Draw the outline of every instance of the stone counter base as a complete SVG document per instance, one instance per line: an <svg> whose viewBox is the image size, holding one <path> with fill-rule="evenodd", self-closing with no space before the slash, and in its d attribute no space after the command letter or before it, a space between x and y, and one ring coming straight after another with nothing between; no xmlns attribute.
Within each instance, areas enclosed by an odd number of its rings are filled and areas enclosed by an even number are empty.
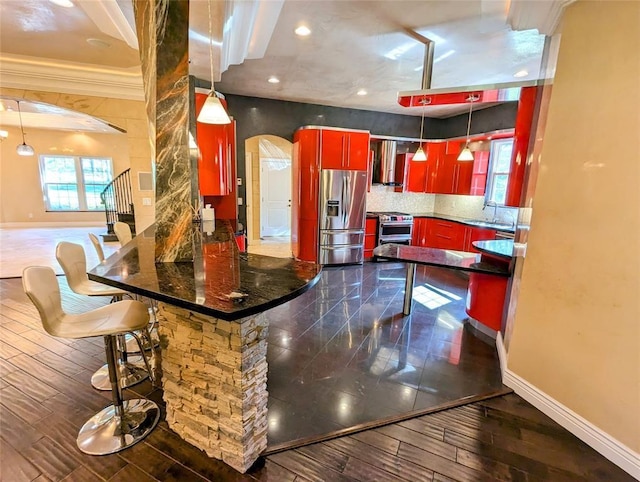
<svg viewBox="0 0 640 482"><path fill-rule="evenodd" d="M247 471L267 446L267 320L262 314L230 322L159 302L159 331L162 354L163 387L169 427L191 444L206 452L208 456L221 460L242 473Z"/></svg>

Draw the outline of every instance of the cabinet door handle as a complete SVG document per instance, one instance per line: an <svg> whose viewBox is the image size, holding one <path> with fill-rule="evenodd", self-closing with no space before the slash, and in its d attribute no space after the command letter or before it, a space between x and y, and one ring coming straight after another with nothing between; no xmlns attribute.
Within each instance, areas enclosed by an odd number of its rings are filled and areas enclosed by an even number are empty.
<svg viewBox="0 0 640 482"><path fill-rule="evenodd" d="M349 135L347 135L347 166L350 167L350 153L351 155L350 146L351 136Z"/></svg>

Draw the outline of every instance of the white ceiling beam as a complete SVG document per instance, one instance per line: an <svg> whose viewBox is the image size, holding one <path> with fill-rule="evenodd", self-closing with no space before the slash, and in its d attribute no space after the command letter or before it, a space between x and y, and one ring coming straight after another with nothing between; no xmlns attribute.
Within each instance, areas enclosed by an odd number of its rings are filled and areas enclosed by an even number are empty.
<svg viewBox="0 0 640 482"><path fill-rule="evenodd" d="M116 0L76 0L77 3L100 30L100 31L109 36L125 42L129 47L138 50L138 42L136 33L122 11Z"/></svg>
<svg viewBox="0 0 640 482"><path fill-rule="evenodd" d="M542 1L534 0L511 0L507 17L507 21L513 30L523 30L536 29L542 34L549 36L553 35L558 27L563 14L565 7L576 0L546 0Z"/></svg>

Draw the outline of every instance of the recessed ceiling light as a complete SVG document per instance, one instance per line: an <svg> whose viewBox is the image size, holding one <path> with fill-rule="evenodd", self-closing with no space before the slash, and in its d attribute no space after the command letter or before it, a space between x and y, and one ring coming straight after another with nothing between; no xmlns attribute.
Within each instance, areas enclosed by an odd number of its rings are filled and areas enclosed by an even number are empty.
<svg viewBox="0 0 640 482"><path fill-rule="evenodd" d="M108 42L97 38L89 38L85 41L91 45L95 47L103 48L107 48L111 46L112 45Z"/></svg>
<svg viewBox="0 0 640 482"><path fill-rule="evenodd" d="M359 96L363 96L367 95L367 91L365 89L361 89L357 91L357 95Z"/></svg>
<svg viewBox="0 0 640 482"><path fill-rule="evenodd" d="M305 25L301 25L295 29L295 33L299 36L307 36L311 34L311 30L306 26Z"/></svg>
<svg viewBox="0 0 640 482"><path fill-rule="evenodd" d="M524 70L520 70L514 74L514 77L518 78L527 76L528 75L528 71Z"/></svg>
<svg viewBox="0 0 640 482"><path fill-rule="evenodd" d="M269 76L268 82L271 83L276 84L280 82L280 81L277 77L273 76L271 76L270 78Z"/></svg>
<svg viewBox="0 0 640 482"><path fill-rule="evenodd" d="M69 8L73 7L75 6L73 2L70 0L49 0L50 2L62 7Z"/></svg>

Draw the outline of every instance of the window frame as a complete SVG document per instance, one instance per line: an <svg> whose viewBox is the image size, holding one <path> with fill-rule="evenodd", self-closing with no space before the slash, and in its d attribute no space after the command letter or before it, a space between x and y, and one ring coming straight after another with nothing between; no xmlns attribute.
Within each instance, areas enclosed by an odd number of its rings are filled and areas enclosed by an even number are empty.
<svg viewBox="0 0 640 482"><path fill-rule="evenodd" d="M104 210L104 207L99 207L95 209L89 209L87 199L87 192L86 188L87 184L92 185L96 185L96 183L87 183L85 179L85 172L83 168L83 160L88 159L95 159L103 161L108 161L110 172L110 179L107 184L114 180L113 158L104 156L74 155L46 154L41 154L39 157L39 169L42 193L45 206L45 212L100 212ZM57 184L65 184L63 185L75 184L78 201L78 209L57 209L50 204L47 186ZM46 182L46 160L51 158L73 159L75 179L75 183L67 182L63 183L59 182Z"/></svg>
<svg viewBox="0 0 640 482"><path fill-rule="evenodd" d="M498 139L491 141L490 155L488 168L487 171L487 179L484 204L487 205L505 206L506 198L506 191L505 194L505 199L503 202L499 203L493 200L495 185L495 180L497 176L507 176L507 185L508 183L508 179L511 173L511 164L509 161L509 169L506 171L496 171L498 146L502 144L506 144L510 143L512 146L511 152L513 153L513 147L514 140L513 136L508 138Z"/></svg>

